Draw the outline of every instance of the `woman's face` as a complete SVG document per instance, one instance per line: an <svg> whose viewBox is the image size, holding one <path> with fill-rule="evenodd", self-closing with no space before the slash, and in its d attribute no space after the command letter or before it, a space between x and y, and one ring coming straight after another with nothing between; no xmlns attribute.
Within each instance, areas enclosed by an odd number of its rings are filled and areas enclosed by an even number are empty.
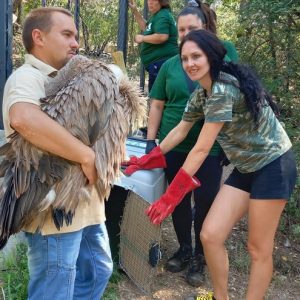
<svg viewBox="0 0 300 300"><path fill-rule="evenodd" d="M189 14L190 15L181 16L178 18L177 23L178 32L179 40L182 41L183 37L188 33L193 30L204 29L204 26L201 20L197 15Z"/></svg>
<svg viewBox="0 0 300 300"><path fill-rule="evenodd" d="M184 69L190 78L194 81L201 81L205 82L207 80L211 80L210 72L210 67L207 56L206 55L198 46L195 42L191 41L186 41L188 42L185 42L182 48L181 54L182 64Z"/></svg>
<svg viewBox="0 0 300 300"><path fill-rule="evenodd" d="M152 14L152 15L158 12L162 7L159 1L160 0L147 0L147 3L150 14Z"/></svg>

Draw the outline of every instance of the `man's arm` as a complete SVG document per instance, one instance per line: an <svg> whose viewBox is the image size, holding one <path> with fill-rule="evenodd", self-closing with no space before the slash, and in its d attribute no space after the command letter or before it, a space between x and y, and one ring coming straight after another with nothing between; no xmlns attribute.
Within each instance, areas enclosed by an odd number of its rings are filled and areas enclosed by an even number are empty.
<svg viewBox="0 0 300 300"><path fill-rule="evenodd" d="M59 124L42 111L38 105L24 102L19 102L12 105L9 111L10 125L15 130L24 138L39 148L64 158L81 164L82 170L88 179L90 184L94 184L97 179L97 174L95 166L95 153L91 148L85 145L71 134Z"/></svg>

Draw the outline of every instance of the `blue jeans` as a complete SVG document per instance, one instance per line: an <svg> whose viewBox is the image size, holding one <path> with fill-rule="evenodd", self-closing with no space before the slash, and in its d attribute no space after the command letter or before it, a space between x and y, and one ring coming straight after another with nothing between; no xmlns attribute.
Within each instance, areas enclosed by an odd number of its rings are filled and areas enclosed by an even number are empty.
<svg viewBox="0 0 300 300"><path fill-rule="evenodd" d="M75 232L60 234L56 234L43 236L37 233L33 234L29 233L24 233L28 242L28 261L30 280L28 290L28 300L70 300L74 299L89 300L99 300L103 294L113 270L113 265L110 252L108 234L104 223L99 225L92 225Z"/></svg>

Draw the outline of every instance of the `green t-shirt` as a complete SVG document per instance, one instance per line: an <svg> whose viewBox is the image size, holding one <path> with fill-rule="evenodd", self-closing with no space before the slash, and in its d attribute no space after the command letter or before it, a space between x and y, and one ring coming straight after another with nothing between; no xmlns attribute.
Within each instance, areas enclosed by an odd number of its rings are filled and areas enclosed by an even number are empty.
<svg viewBox="0 0 300 300"><path fill-rule="evenodd" d="M213 83L211 95L209 97L205 97L203 88L197 89L188 103L183 116L183 120L188 121L195 121L205 118L205 122L225 122L217 138L226 155L231 162L240 172L245 173L253 172L260 169L285 153L292 145L286 133L270 107L266 102L262 109L258 119L258 128L248 109L243 95L240 91L238 82L236 78L228 74L220 72L220 80ZM224 84L223 80L227 81Z"/></svg>
<svg viewBox="0 0 300 300"><path fill-rule="evenodd" d="M182 117L186 104L190 97L190 93L181 63L179 55L176 55L165 62L161 68L150 93L150 97L158 100L165 101L165 103L159 131L159 140L162 141L167 135L182 119ZM192 149L196 142L204 122L200 122L196 122L188 134L185 140L175 147L173 150L187 153ZM210 155L219 155L220 151L220 146L216 143L211 151ZM194 82L195 86L199 83Z"/></svg>
<svg viewBox="0 0 300 300"><path fill-rule="evenodd" d="M221 40L223 41L221 41L227 52L225 57L224 60L227 61L238 62L239 58L237 51L233 43L229 41Z"/></svg>
<svg viewBox="0 0 300 300"><path fill-rule="evenodd" d="M150 17L146 24L146 29L143 34L145 35L149 35L157 33L160 34L168 34L169 36L168 40L161 44L154 44L143 42L140 48L140 55L142 63L146 67L151 63L163 59L167 59L172 57L178 53L177 32L176 23L169 9L160 9L157 13Z"/></svg>

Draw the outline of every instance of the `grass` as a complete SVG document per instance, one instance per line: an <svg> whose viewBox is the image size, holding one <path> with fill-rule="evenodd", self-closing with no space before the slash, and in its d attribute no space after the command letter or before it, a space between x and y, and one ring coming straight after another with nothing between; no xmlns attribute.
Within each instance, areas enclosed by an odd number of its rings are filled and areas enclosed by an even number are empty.
<svg viewBox="0 0 300 300"><path fill-rule="evenodd" d="M11 253L7 257L3 258L3 263L2 268L0 272L0 278L2 287L5 295L5 299L14 300L23 300L27 298L27 286L29 278L28 272L27 261L27 255L26 257L27 247L25 243L21 243L16 245L16 251Z"/></svg>
<svg viewBox="0 0 300 300"><path fill-rule="evenodd" d="M118 283L121 281L122 277L122 276L118 271L116 266L115 265L113 273L111 277L108 285L102 298L104 300L115 300L119 299L118 287Z"/></svg>

